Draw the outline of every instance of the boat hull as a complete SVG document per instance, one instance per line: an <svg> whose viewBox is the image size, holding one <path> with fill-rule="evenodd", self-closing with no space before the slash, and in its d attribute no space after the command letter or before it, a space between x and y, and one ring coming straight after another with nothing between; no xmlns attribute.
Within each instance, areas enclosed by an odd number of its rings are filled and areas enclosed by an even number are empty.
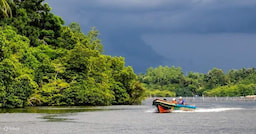
<svg viewBox="0 0 256 134"><path fill-rule="evenodd" d="M196 106L190 105L185 105L177 104L176 106L176 110L190 111L194 111L196 108Z"/></svg>

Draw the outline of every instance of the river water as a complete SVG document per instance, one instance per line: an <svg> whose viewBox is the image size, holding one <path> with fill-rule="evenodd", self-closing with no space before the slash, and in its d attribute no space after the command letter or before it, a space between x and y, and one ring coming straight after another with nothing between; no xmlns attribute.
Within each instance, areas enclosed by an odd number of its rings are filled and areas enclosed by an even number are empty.
<svg viewBox="0 0 256 134"><path fill-rule="evenodd" d="M246 101L248 100L204 100L195 98L184 100L188 103L197 105L197 110L190 112L177 111L170 113L155 113L156 108L152 104L153 98L148 98L141 105L123 106L88 107L38 107L23 109L0 109L0 134L164 134L168 133L177 134L239 134L243 133L246 134L256 134L256 101L254 100ZM172 98L166 98L170 100Z"/></svg>

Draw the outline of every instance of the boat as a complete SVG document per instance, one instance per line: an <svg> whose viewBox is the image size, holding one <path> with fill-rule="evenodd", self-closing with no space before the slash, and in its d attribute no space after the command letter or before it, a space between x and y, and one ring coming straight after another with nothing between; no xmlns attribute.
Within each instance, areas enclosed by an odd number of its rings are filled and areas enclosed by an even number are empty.
<svg viewBox="0 0 256 134"><path fill-rule="evenodd" d="M173 103L165 100L160 99L156 99L154 100L152 105L155 105L157 107L157 111L160 113L169 113L173 111L174 110L190 111L194 111L196 108L196 106L192 105L185 105Z"/></svg>
<svg viewBox="0 0 256 134"><path fill-rule="evenodd" d="M256 95L247 95L245 98L249 100L256 100Z"/></svg>

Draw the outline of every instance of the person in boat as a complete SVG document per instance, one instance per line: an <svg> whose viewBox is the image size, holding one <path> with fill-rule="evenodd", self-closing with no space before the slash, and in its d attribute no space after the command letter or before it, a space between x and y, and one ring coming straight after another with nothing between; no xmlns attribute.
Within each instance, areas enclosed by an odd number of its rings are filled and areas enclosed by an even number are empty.
<svg viewBox="0 0 256 134"><path fill-rule="evenodd" d="M176 103L176 98L173 98L171 102L172 103L176 104L177 102Z"/></svg>
<svg viewBox="0 0 256 134"><path fill-rule="evenodd" d="M185 103L182 97L179 97L178 105L179 104L185 105Z"/></svg>

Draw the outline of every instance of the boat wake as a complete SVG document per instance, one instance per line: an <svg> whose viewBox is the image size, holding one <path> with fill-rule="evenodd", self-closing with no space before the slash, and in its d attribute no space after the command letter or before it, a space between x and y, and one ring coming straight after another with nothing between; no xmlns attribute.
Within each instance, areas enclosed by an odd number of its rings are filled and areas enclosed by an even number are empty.
<svg viewBox="0 0 256 134"><path fill-rule="evenodd" d="M158 110L155 108L153 109L149 109L144 112L148 113L154 113Z"/></svg>
<svg viewBox="0 0 256 134"><path fill-rule="evenodd" d="M202 112L200 113L209 112L221 112L235 110L241 110L244 108L213 108L209 109L205 108L206 109L203 108L201 109L197 109L194 111L187 111L177 110L172 112L200 112L198 113Z"/></svg>
<svg viewBox="0 0 256 134"><path fill-rule="evenodd" d="M174 113L182 113L180 112L185 113L189 113L193 112L192 113L196 112L200 113L215 112L221 112L230 111L239 110L243 110L243 108L199 108L193 111L189 111L177 110L171 111ZM157 112L157 109L149 109L144 112L148 113L153 113Z"/></svg>

